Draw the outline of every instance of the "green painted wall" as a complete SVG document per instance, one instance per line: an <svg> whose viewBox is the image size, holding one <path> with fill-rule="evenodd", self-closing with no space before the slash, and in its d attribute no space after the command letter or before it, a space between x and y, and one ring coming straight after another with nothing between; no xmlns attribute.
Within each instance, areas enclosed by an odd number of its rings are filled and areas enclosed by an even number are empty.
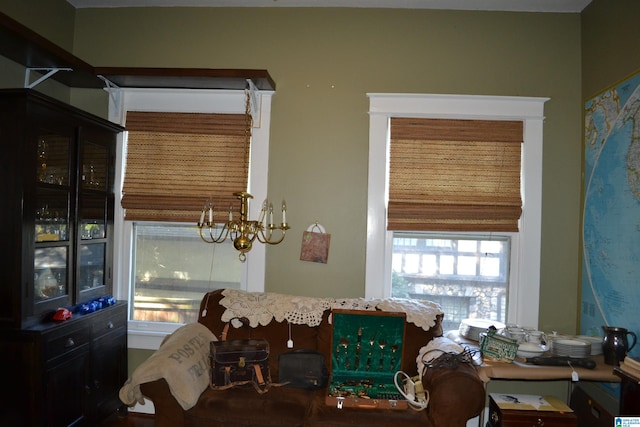
<svg viewBox="0 0 640 427"><path fill-rule="evenodd" d="M27 27L32 29L42 36L66 50L73 51L73 45L75 26L75 8L65 0L0 0L0 11Z"/></svg>
<svg viewBox="0 0 640 427"><path fill-rule="evenodd" d="M75 25L75 9L65 0L50 0L44 1L40 0L0 0L0 11L25 26L37 32L38 34L68 51L72 51ZM0 55L0 87L5 88L23 87L25 80L25 68L18 64ZM50 79L37 86L38 90L64 102L71 102L71 91L67 87ZM30 81L36 81L37 73L33 72Z"/></svg>
<svg viewBox="0 0 640 427"><path fill-rule="evenodd" d="M73 54L95 66L242 68L267 68L277 83L272 115L269 193L276 200L286 196L292 230L283 244L267 249L267 291L306 295L361 296L364 292L368 134L367 92L406 92L538 96L551 98L545 108L542 258L540 328L572 333L576 328L578 287L581 147L581 76L580 15L420 10L241 8L166 8L78 9L70 19L66 1L56 0L63 20L74 23ZM333 236L327 265L299 261L301 231L317 219ZM64 35L32 16L36 2L2 1L2 10L51 38L62 40ZM93 94L74 93L74 100L96 113L106 105L92 105Z"/></svg>
<svg viewBox="0 0 640 427"><path fill-rule="evenodd" d="M272 116L269 189L272 199L287 198L291 231L284 244L267 249L267 291L316 296L362 296L364 292L368 134L368 92L398 92L538 96L550 98L545 107L540 329L576 332L578 311L580 201L581 195L582 98L585 86L597 88L612 76L602 71L585 83L592 70L585 67L587 32L601 18L600 9L612 10L610 19L637 20L638 13L628 14L604 0L595 0L593 17L590 8L582 15L419 10L242 8L79 9L70 18L66 1L56 0L53 13L73 28L73 41L67 40L69 26L55 25L30 15L36 0L0 0L0 10L69 48L77 56L94 66L241 68L268 69L277 84ZM317 220L333 235L328 265L299 261L301 231ZM103 98L92 93L74 93L72 100L97 113L107 111ZM614 79L627 75L635 67L631 66ZM619 1L630 6L634 0Z"/></svg>
<svg viewBox="0 0 640 427"><path fill-rule="evenodd" d="M581 150L581 85L580 16L576 14L545 14L453 11L280 8L245 9L235 8L129 8L121 9L83 9L76 11L75 54L93 65L157 67L248 68L268 69L277 84L272 116L269 191L272 198L286 197L292 229L284 244L267 249L267 291L306 295L359 296L364 294L368 133L367 92L408 92L538 96L551 97L545 108L542 263L541 328L572 332L576 329ZM299 261L301 231L317 219L332 235L328 265Z"/></svg>
<svg viewBox="0 0 640 427"><path fill-rule="evenodd" d="M600 92L640 70L640 27L637 22L640 17L640 2L633 0L618 0L614 1L600 0L595 0L581 13L582 37L582 61L583 77L582 81L583 99L589 99Z"/></svg>

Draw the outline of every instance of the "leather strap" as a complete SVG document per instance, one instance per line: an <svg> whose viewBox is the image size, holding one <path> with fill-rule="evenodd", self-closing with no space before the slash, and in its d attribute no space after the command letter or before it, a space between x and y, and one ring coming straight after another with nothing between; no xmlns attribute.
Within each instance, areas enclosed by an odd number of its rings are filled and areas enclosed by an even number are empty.
<svg viewBox="0 0 640 427"><path fill-rule="evenodd" d="M265 383L261 368L258 364L254 364L253 366L255 371L257 382L260 385L264 385Z"/></svg>
<svg viewBox="0 0 640 427"><path fill-rule="evenodd" d="M230 324L231 323L226 323L223 329L221 336L221 341L226 341L227 336Z"/></svg>
<svg viewBox="0 0 640 427"><path fill-rule="evenodd" d="M237 320L241 322L243 327L244 326L248 328L249 328L249 337L251 337L251 330L249 320L245 317L239 318L241 317L234 317L228 322L224 325L223 330L221 334L221 341L226 341L231 322L234 320Z"/></svg>

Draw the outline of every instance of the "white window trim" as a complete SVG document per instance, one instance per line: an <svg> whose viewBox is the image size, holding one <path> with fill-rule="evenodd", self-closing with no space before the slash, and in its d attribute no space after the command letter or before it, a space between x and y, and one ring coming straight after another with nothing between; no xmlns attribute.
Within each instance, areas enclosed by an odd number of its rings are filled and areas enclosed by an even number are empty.
<svg viewBox="0 0 640 427"><path fill-rule="evenodd" d="M541 226L542 184L542 167L544 104L549 98L426 94L391 94L369 93L370 107L367 232L365 287L365 297L370 298L390 297L392 232L386 231L386 210L388 195L388 182L389 122L391 117L414 117L460 119L505 120L524 120L523 169L522 189L523 203L523 213L520 220L520 233L511 233L512 243L508 314L507 323L538 327L539 310Z"/></svg>
<svg viewBox="0 0 640 427"><path fill-rule="evenodd" d="M236 114L245 112L246 94L241 90L219 90L118 88L110 89L115 96L110 96L109 119L124 126L126 118L126 111L159 111L209 113L227 113ZM132 248L132 223L124 220L124 211L120 204L120 200L126 157L126 150L123 134L118 139L115 181L116 195L114 226L115 230L114 255L114 296L120 300L130 300ZM269 145L269 137L272 91L260 91L260 110L252 132L251 158L261 160L252 164L250 173L249 190L256 200L264 200L267 196ZM156 322L128 321L128 348L157 349L165 336L182 325ZM255 245L247 257L247 261L242 266L242 284L247 291L264 292L266 256L265 245ZM261 207L259 203L252 203L249 207L250 218L257 217ZM194 224L198 220L194 215Z"/></svg>

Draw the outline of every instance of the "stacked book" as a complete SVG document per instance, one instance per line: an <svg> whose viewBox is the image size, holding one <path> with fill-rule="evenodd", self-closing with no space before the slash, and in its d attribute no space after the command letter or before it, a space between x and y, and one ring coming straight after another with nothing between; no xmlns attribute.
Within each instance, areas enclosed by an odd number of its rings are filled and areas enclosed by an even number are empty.
<svg viewBox="0 0 640 427"><path fill-rule="evenodd" d="M624 360L620 364L619 368L626 373L636 378L640 379L640 357L634 357L626 356Z"/></svg>

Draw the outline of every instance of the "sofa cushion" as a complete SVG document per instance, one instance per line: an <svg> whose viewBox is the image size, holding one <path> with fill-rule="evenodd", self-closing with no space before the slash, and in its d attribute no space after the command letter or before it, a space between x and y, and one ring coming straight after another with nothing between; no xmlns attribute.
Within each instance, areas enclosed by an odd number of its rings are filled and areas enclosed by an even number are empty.
<svg viewBox="0 0 640 427"><path fill-rule="evenodd" d="M200 427L223 426L227 427L266 426L273 426L302 427L314 392L295 388L281 387L272 387L267 393L259 394L252 386L221 391L209 389L202 394L197 405L185 413L185 427Z"/></svg>

